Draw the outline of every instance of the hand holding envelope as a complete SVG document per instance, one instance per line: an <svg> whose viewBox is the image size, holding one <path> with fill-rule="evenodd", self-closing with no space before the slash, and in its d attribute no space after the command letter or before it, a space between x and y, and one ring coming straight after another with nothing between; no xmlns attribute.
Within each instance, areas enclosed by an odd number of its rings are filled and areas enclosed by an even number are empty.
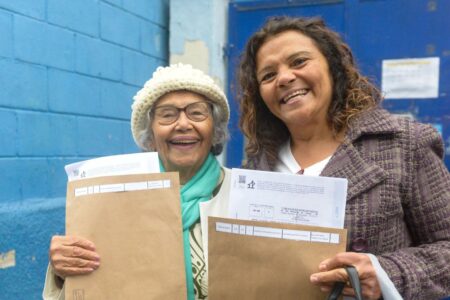
<svg viewBox="0 0 450 300"><path fill-rule="evenodd" d="M101 257L101 267L89 275L67 277L65 281L65 299L83 300L92 299L179 299L186 298L186 287L183 250L179 185L178 173L164 173L142 174L154 165L158 166L158 161L145 160L142 154L126 156L127 159L101 158L99 163L80 164L69 169L75 177L79 177L83 169L86 178L69 181L67 192L66 217L66 235L81 236L95 243L96 250ZM114 176L108 176L108 170L114 170ZM123 175L123 173L135 173L132 175Z"/></svg>
<svg viewBox="0 0 450 300"><path fill-rule="evenodd" d="M68 276L84 275L95 271L100 265L100 257L96 251L95 244L85 238L74 236L52 236L51 245L49 252L50 259L55 273L60 278L64 279Z"/></svg>
<svg viewBox="0 0 450 300"><path fill-rule="evenodd" d="M310 275L318 271L319 262L345 251L347 234L343 228L344 221L347 180L338 178L314 177L268 172L233 169L231 184L229 214L237 219L209 218L209 296L211 300L220 299L325 299L325 294L310 282Z"/></svg>

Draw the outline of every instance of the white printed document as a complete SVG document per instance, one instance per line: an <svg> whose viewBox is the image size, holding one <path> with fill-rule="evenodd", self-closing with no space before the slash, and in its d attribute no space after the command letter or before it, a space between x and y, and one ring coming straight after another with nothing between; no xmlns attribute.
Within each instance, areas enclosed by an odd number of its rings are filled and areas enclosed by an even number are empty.
<svg viewBox="0 0 450 300"><path fill-rule="evenodd" d="M344 228L345 207L347 192L347 179L316 176L311 176L239 169L232 169L231 187L229 209L229 216L237 219L259 221L264 221L305 225L338 228Z"/></svg>
<svg viewBox="0 0 450 300"><path fill-rule="evenodd" d="M103 176L124 175L138 174L155 173L160 173L159 161L157 152L145 152L143 153L137 153L120 155L106 156L70 164L65 166L65 169L68 177L68 181L78 180L78 179L99 177Z"/></svg>

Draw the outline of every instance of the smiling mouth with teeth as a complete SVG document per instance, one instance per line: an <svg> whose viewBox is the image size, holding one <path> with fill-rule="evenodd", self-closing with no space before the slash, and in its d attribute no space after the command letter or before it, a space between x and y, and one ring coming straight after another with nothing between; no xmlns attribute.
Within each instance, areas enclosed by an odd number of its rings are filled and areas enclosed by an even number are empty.
<svg viewBox="0 0 450 300"><path fill-rule="evenodd" d="M288 95L282 99L281 98L281 102L285 104L286 103L291 99L297 96L302 96L306 95L309 91L309 89L300 89Z"/></svg>

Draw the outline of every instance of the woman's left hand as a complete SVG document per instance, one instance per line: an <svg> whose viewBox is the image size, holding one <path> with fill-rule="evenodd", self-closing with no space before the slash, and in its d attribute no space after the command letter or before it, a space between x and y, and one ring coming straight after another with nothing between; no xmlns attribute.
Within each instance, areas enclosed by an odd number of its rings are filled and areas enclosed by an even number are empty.
<svg viewBox="0 0 450 300"><path fill-rule="evenodd" d="M382 296L380 287L377 278L375 270L368 255L351 252L344 252L338 254L332 258L322 261L319 266L320 272L312 274L310 277L310 281L314 284L320 286L321 290L325 292L330 292L335 282L339 281L348 282L348 276L343 266L354 266L358 272L361 285L362 292L364 299L378 299ZM343 291L343 295L350 296L355 296L352 286L347 285Z"/></svg>

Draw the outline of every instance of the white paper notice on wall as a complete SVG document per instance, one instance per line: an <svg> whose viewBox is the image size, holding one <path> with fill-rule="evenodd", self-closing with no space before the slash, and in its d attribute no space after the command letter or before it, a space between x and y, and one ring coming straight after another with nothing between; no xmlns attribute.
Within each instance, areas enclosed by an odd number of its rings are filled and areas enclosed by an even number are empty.
<svg viewBox="0 0 450 300"><path fill-rule="evenodd" d="M385 96L385 99L437 98L439 90L439 71L440 57L429 57L427 58L390 59L382 61L382 90Z"/></svg>

